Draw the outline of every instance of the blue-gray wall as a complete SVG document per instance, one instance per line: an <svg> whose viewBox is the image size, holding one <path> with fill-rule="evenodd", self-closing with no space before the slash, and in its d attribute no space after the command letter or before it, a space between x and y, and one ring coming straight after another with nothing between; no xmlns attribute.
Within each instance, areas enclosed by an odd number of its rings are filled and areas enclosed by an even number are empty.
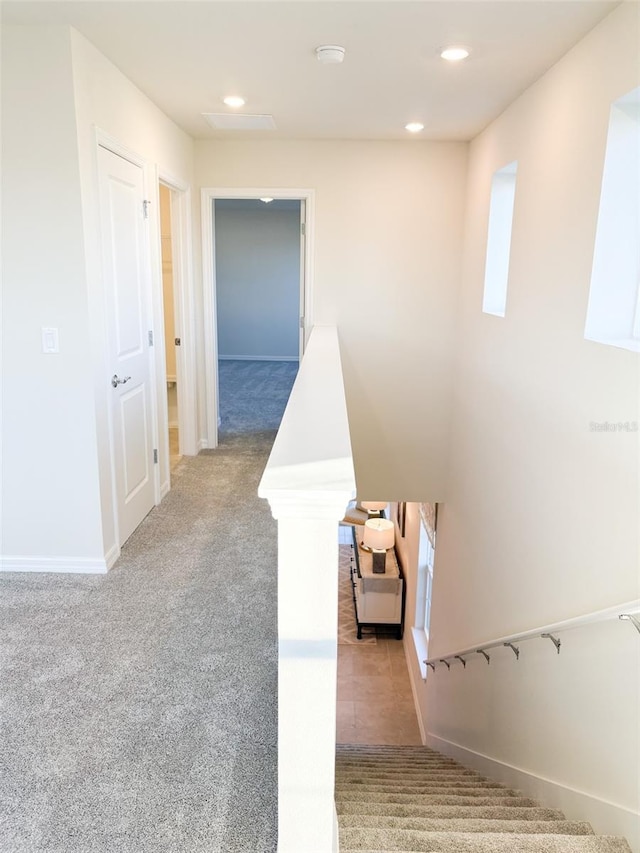
<svg viewBox="0 0 640 853"><path fill-rule="evenodd" d="M219 357L284 358L298 359L299 353L300 279L300 202L273 202L269 204L248 200L216 200L215 205L215 232L218 350Z"/></svg>

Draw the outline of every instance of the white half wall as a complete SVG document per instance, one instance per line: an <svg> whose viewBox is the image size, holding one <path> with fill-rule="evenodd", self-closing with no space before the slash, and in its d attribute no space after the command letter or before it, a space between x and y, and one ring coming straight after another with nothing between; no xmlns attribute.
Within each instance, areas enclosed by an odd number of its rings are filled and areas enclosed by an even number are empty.
<svg viewBox="0 0 640 853"><path fill-rule="evenodd" d="M638 4L622 4L483 132L471 145L463 273L457 342L450 476L446 501L439 511L429 656L437 656L633 600L639 597L638 412L638 355L583 339L610 108L612 102L638 85ZM616 621L566 633L560 656L546 640L523 643L519 662L508 648L494 652L489 667L479 655L465 667L440 668L427 676L424 725L434 743L448 743L514 769L526 778L548 781L539 787L548 804L565 807L569 817L590 819L597 831L624 834L629 828L628 812L638 810L640 687L640 637L630 624ZM491 179L497 168L516 160L518 165L506 316L500 319L481 312ZM560 789L584 794L583 799L555 797ZM614 431L601 431L593 426L608 421L622 426ZM587 809L588 799L610 806Z"/></svg>
<svg viewBox="0 0 640 853"><path fill-rule="evenodd" d="M278 209L263 203L261 208L255 210L239 200L215 201L215 242L217 337L219 357L271 358L296 360L299 355L300 276L300 209Z"/></svg>
<svg viewBox="0 0 640 853"><path fill-rule="evenodd" d="M448 450L453 328L460 269L467 145L461 143L314 141L199 141L195 142L197 183L204 187L307 187L315 190L314 279L314 323L338 326L358 491L387 498L442 500Z"/></svg>

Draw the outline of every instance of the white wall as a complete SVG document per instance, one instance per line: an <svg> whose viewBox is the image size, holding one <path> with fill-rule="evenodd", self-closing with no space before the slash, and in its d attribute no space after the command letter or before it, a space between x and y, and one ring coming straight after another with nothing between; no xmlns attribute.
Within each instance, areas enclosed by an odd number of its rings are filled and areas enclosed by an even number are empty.
<svg viewBox="0 0 640 853"><path fill-rule="evenodd" d="M218 338L218 355L222 357L278 358L297 360L299 353L300 281L300 209L278 209L264 203L261 209L252 209L241 201L215 202L215 230L216 298Z"/></svg>
<svg viewBox="0 0 640 853"><path fill-rule="evenodd" d="M458 360L454 388L450 483L438 524L430 653L435 656L640 597L638 554L638 432L592 432L591 422L638 422L638 362L636 354L583 339L610 104L637 85L637 4L623 4L498 118L471 144L463 277L457 336ZM516 782L534 788L578 817L587 806L596 829L631 832L628 809L637 809L640 637L629 623L617 622L568 634L559 657L548 640L524 645L519 663L507 648L494 654L489 668L480 657L466 667L429 673L426 726L438 745L456 744L497 761L496 772L516 767ZM513 159L519 161L506 318L481 313L491 175Z"/></svg>
<svg viewBox="0 0 640 853"><path fill-rule="evenodd" d="M458 143L388 142L233 142L196 141L196 180L202 187L302 187L315 189L314 323L337 325L339 331L353 448L359 492L390 499L398 497L432 500L442 499L448 443L453 321L460 267L466 146Z"/></svg>
<svg viewBox="0 0 640 853"><path fill-rule="evenodd" d="M2 37L3 249L3 525L2 548L5 568L101 571L116 552L108 447L107 406L109 385L97 215L96 125L146 159L152 212L151 230L157 232L157 181L154 176L159 167L189 183L191 179L193 143L79 34L67 27L4 27ZM60 355L41 355L40 326L57 326L60 336ZM161 306L159 244L153 246L155 281ZM161 344L161 308L154 322Z"/></svg>
<svg viewBox="0 0 640 853"><path fill-rule="evenodd" d="M2 392L3 414L3 506L1 550L8 570L48 567L86 568L102 557L97 458L91 369L87 356L90 346L74 101L70 33L66 28L3 27L2 40L2 202L3 360ZM59 355L43 355L41 349L41 326L59 328Z"/></svg>

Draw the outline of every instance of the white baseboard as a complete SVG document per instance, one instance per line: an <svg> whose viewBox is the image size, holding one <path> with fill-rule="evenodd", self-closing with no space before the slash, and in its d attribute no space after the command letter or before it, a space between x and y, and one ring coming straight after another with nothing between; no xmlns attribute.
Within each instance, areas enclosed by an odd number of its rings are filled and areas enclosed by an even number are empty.
<svg viewBox="0 0 640 853"><path fill-rule="evenodd" d="M426 739L426 745L441 752L495 780L519 790L548 808L560 809L569 820L589 822L597 834L621 836L626 838L635 853L640 853L640 815L631 810L593 795L561 784L505 763L451 741L439 737L429 732Z"/></svg>
<svg viewBox="0 0 640 853"><path fill-rule="evenodd" d="M44 557L36 556L32 557L20 556L1 556L0 561L0 572L33 572L68 573L106 574L110 566L107 558L87 558L83 559L58 557ZM118 558L116 554L113 563Z"/></svg>
<svg viewBox="0 0 640 853"><path fill-rule="evenodd" d="M230 360L253 361L276 361L299 362L299 356L281 356L259 355L255 356L239 355L218 355L218 360Z"/></svg>
<svg viewBox="0 0 640 853"><path fill-rule="evenodd" d="M405 629L403 644L411 688L421 739L423 745L427 745L427 733L425 728L419 700L418 687L415 680L415 669L412 663L411 656L417 654L415 643L414 633L416 629L411 628L409 632ZM420 687L424 690L424 681L420 679ZM417 664L420 665L419 659Z"/></svg>
<svg viewBox="0 0 640 853"><path fill-rule="evenodd" d="M105 556L105 561L107 570L111 569L119 557L121 553L121 549L115 542L107 552Z"/></svg>

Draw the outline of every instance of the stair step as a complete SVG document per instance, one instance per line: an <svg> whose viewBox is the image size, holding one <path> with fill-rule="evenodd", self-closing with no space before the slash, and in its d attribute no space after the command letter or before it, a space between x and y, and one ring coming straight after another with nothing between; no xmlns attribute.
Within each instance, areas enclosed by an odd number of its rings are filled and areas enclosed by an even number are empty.
<svg viewBox="0 0 640 853"><path fill-rule="evenodd" d="M593 830L589 823L561 820L538 820L454 818L444 819L412 817L397 817L359 814L349 815L342 814L340 818L340 828L359 828L418 830L422 832L441 832L486 833L556 834L584 836L593 835Z"/></svg>
<svg viewBox="0 0 640 853"><path fill-rule="evenodd" d="M414 773L404 773L400 772L391 774L386 772L374 773L365 772L361 774L354 770L349 772L339 771L335 772L335 779L343 784L408 784L412 785L429 784L448 784L452 783L470 785L482 784L492 787L501 787L501 783L476 775L467 775L454 772L448 774L423 772L418 774Z"/></svg>
<svg viewBox="0 0 640 853"><path fill-rule="evenodd" d="M501 784L476 774L465 774L458 771L452 771L447 773L422 771L418 773L412 771L406 772L399 771L395 772L382 771L374 772L366 770L359 773L355 768L349 770L337 769L335 775L337 779L348 781L352 779L361 781L374 782L380 779L388 779L392 781L410 780L411 784L427 781L441 782L454 781L464 781L471 783L491 782L492 786Z"/></svg>
<svg viewBox="0 0 640 853"><path fill-rule="evenodd" d="M440 793L416 795L410 794L376 793L372 792L366 794L366 801L370 803L385 803L427 805L497 806L535 807L539 804L531 798L512 796L475 796L466 794L460 790L453 794L446 794ZM362 801L363 792L341 792L338 802L342 803L347 802Z"/></svg>
<svg viewBox="0 0 640 853"><path fill-rule="evenodd" d="M340 751L340 747L337 747L336 754L337 761L351 761L399 763L410 763L459 764L454 758L437 753L409 752L396 753L392 752L380 753L370 751L362 752L354 751L352 752Z"/></svg>
<svg viewBox="0 0 640 853"><path fill-rule="evenodd" d="M376 748L362 744L358 745L338 744L336 748L336 754L340 756L352 756L356 755L365 758L408 758L415 757L424 759L455 760L452 756L439 752L433 750L429 750L419 746L409 746L405 747L401 750L397 750L392 745L390 749Z"/></svg>
<svg viewBox="0 0 640 853"><path fill-rule="evenodd" d="M418 756L406 756L406 758L396 758L391 756L373 755L336 755L336 764L365 764L375 766L379 766L385 764L391 767L415 765L417 767L462 767L460 763L450 758L427 756L422 757Z"/></svg>
<svg viewBox="0 0 640 853"><path fill-rule="evenodd" d="M436 765L451 766L461 766L458 762L443 756L392 756L354 755L336 754L337 763L365 765L363 764L378 765L405 765L410 764L430 766Z"/></svg>
<svg viewBox="0 0 640 853"><path fill-rule="evenodd" d="M431 752L435 755L440 755L440 753L430 747L416 744L365 743L346 743L339 748L344 749L359 750L364 749L373 752L406 752L419 750L422 752Z"/></svg>
<svg viewBox="0 0 640 853"><path fill-rule="evenodd" d="M342 826L342 816L355 815L445 819L457 818L462 819L517 820L548 821L560 821L565 820L564 814L559 810L536 807L508 806L477 806L459 805L455 806L432 804L433 805L417 804L375 803L366 800L362 801L343 801L335 803Z"/></svg>
<svg viewBox="0 0 640 853"><path fill-rule="evenodd" d="M389 764L385 763L363 763L355 762L347 764L339 761L335 765L337 771L343 773L355 772L373 774L381 773L394 774L407 773L416 774L440 774L444 775L455 774L474 776L481 776L481 774L454 764L450 765L436 764L431 765L408 763Z"/></svg>
<svg viewBox="0 0 640 853"><path fill-rule="evenodd" d="M360 751L401 753L402 752L419 751L425 753L442 754L424 745L414 745L367 744L358 743L356 744L351 743L349 744L340 745L339 751Z"/></svg>
<svg viewBox="0 0 640 853"><path fill-rule="evenodd" d="M342 778L356 777L361 778L365 777L374 779L382 777L389 778L411 778L415 779L426 778L441 779L462 778L476 780L482 780L484 777L471 771L465 771L457 768L447 769L437 769L431 770L427 769L401 768L390 770L386 768L363 768L353 767L347 768L336 766L336 776Z"/></svg>
<svg viewBox="0 0 640 853"><path fill-rule="evenodd" d="M344 853L355 851L370 853L377 851L402 851L406 853L631 853L629 845L622 839L606 836L573 836L549 834L536 835L516 833L504 833L422 832L410 830L349 829L340 830L340 850Z"/></svg>
<svg viewBox="0 0 640 853"><path fill-rule="evenodd" d="M337 794L348 790L356 791L400 793L423 793L427 794L441 791L445 793L454 793L460 789L468 790L475 789L488 792L498 791L506 795L517 795L513 789L506 789L496 783L471 783L462 781L442 782L428 782L420 783L407 780L407 784L382 780L377 784L353 780L348 783L336 779L335 790Z"/></svg>
<svg viewBox="0 0 640 853"><path fill-rule="evenodd" d="M382 774L390 776L402 776L407 775L416 776L436 776L444 778L452 776L465 776L475 778L485 778L479 773L456 765L446 766L440 765L428 767L409 764L400 764L396 766L380 765L363 765L356 763L347 766L338 762L335 766L336 773L342 775L352 774L374 776Z"/></svg>

